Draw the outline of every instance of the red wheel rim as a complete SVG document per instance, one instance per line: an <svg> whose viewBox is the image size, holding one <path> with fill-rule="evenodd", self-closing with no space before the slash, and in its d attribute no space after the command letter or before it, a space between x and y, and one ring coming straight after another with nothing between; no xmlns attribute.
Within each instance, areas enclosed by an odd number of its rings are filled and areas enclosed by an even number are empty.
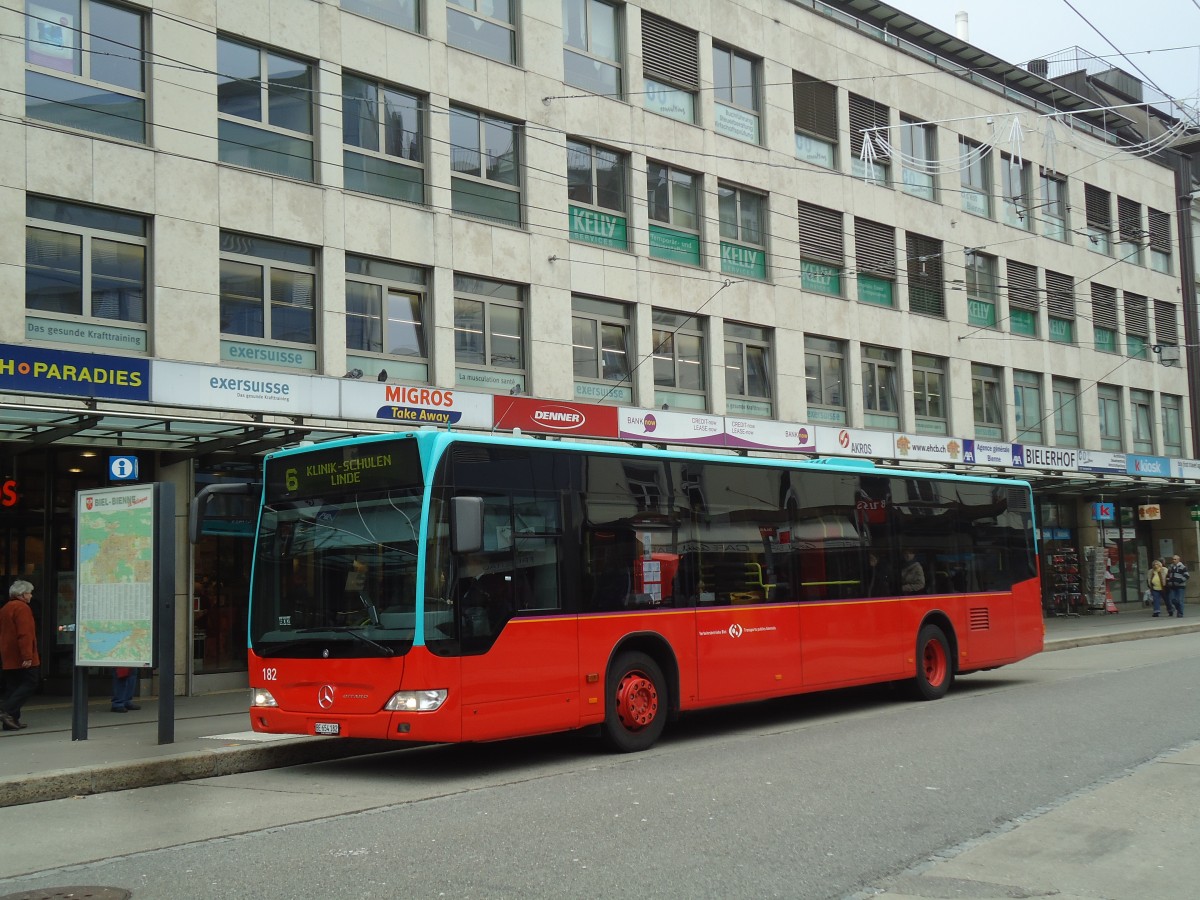
<svg viewBox="0 0 1200 900"><path fill-rule="evenodd" d="M923 669L926 680L931 686L940 686L945 679L947 670L947 656L941 643L936 640L929 640L925 645L923 651Z"/></svg>
<svg viewBox="0 0 1200 900"><path fill-rule="evenodd" d="M631 671L624 675L617 686L616 699L616 711L621 722L629 731L640 731L652 723L657 713L659 700L656 688L652 680L640 671Z"/></svg>

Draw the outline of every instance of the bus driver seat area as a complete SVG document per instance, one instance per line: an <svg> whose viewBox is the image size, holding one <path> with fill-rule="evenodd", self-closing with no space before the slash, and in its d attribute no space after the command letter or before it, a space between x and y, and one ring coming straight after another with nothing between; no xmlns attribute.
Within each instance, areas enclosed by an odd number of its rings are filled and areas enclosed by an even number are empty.
<svg viewBox="0 0 1200 900"><path fill-rule="evenodd" d="M460 603L463 613L463 637L485 637L497 634L512 616L515 610L515 603L513 576L505 573L491 572L463 580Z"/></svg>

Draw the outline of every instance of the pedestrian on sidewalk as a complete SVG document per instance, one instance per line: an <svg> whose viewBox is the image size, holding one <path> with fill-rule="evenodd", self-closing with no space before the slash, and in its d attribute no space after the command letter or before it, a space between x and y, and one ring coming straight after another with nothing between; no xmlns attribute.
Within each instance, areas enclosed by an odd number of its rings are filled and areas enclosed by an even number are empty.
<svg viewBox="0 0 1200 900"><path fill-rule="evenodd" d="M1164 598L1164 590L1166 586L1166 578L1167 572L1160 559L1155 559L1152 564L1147 577L1148 589L1151 595L1153 609L1152 617L1159 617Z"/></svg>
<svg viewBox="0 0 1200 900"><path fill-rule="evenodd" d="M36 690L40 674L40 659L38 654L35 622L30 606L34 588L30 582L18 579L10 586L8 602L0 610L0 663L3 673L3 688L0 694L0 722L6 732L27 727L20 719L23 704Z"/></svg>
<svg viewBox="0 0 1200 900"><path fill-rule="evenodd" d="M134 702L137 685L137 670L131 667L115 667L113 670L111 712L122 713L133 710L138 710L142 708Z"/></svg>
<svg viewBox="0 0 1200 900"><path fill-rule="evenodd" d="M1169 614L1181 618L1185 615L1183 607L1186 587L1190 574L1187 568L1177 553L1167 571L1167 605Z"/></svg>

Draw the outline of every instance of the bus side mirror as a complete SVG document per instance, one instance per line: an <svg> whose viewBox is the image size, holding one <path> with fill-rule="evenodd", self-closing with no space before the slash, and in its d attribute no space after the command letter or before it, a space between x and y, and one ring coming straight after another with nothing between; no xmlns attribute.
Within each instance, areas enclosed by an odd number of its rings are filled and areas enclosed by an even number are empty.
<svg viewBox="0 0 1200 900"><path fill-rule="evenodd" d="M196 544L201 536L209 500L214 494L249 495L259 486L254 483L215 483L207 485L196 495L191 504L189 514L189 539L192 544Z"/></svg>
<svg viewBox="0 0 1200 900"><path fill-rule="evenodd" d="M484 505L482 497L470 496L458 496L451 499L451 548L454 553L477 553L483 548L483 515Z"/></svg>

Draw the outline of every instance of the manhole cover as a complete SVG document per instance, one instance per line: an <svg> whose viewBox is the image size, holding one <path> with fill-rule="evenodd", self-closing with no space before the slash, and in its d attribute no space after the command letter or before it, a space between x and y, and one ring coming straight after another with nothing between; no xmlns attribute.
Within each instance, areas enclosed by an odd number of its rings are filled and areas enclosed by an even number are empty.
<svg viewBox="0 0 1200 900"><path fill-rule="evenodd" d="M120 888L97 886L68 886L62 887L38 889L3 895L0 900L129 900L133 894L128 890Z"/></svg>

